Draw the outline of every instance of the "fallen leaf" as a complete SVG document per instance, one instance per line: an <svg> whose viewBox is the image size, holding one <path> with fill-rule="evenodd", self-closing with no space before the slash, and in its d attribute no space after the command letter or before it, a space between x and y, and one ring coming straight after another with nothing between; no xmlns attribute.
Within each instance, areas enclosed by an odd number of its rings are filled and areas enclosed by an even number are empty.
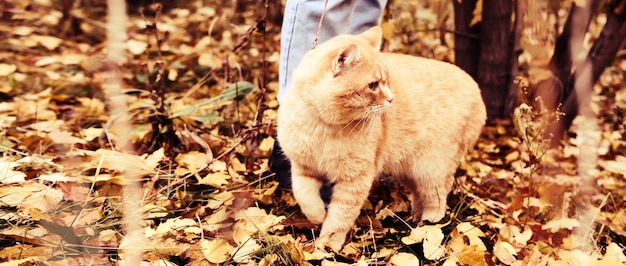
<svg viewBox="0 0 626 266"><path fill-rule="evenodd" d="M0 206L8 206L17 207L23 211L26 211L31 208L36 208L40 210L44 213L52 210L56 208L63 198L63 192L45 185L34 182L23 182L21 186L7 187L0 187Z"/></svg>
<svg viewBox="0 0 626 266"><path fill-rule="evenodd" d="M207 67L211 68L215 68L221 64L221 61L215 56L209 53L201 53L198 59L198 65Z"/></svg>
<svg viewBox="0 0 626 266"><path fill-rule="evenodd" d="M121 236L117 231L109 229L107 229L100 231L98 234L98 240L105 243L110 242L119 242L121 237Z"/></svg>
<svg viewBox="0 0 626 266"><path fill-rule="evenodd" d="M59 38L51 36L37 35L31 35L30 38L38 43L42 46L51 51L55 49L61 44L63 40Z"/></svg>
<svg viewBox="0 0 626 266"><path fill-rule="evenodd" d="M444 263L444 265L456 265L457 262L462 264L473 265L487 265L485 258L485 253L487 249L481 237L484 237L484 233L478 228L468 222L464 222L457 225L450 235L451 240L447 244L446 248L451 256ZM466 243L465 238L470 242Z"/></svg>
<svg viewBox="0 0 626 266"><path fill-rule="evenodd" d="M617 173L626 176L626 158L625 156L617 155L614 161L599 160L598 162L602 167L611 172Z"/></svg>
<svg viewBox="0 0 626 266"><path fill-rule="evenodd" d="M35 30L33 27L21 26L17 26L13 28L12 34L13 34L21 36L27 36L31 34Z"/></svg>
<svg viewBox="0 0 626 266"><path fill-rule="evenodd" d="M177 231L183 231L186 233L200 234L202 230L199 226L197 221L192 219L184 218L173 218L167 220L159 225L155 230L150 227L144 228L145 237L149 238L153 237L160 236L170 233L174 233Z"/></svg>
<svg viewBox="0 0 626 266"><path fill-rule="evenodd" d="M208 199L207 206L211 209L216 209L223 205L231 205L234 199L234 196L232 192L224 190L225 191L217 191L210 194Z"/></svg>
<svg viewBox="0 0 626 266"><path fill-rule="evenodd" d="M424 255L426 259L432 260L436 260L441 258L445 253L445 251L441 245L444 238L443 233L441 229L441 225L427 225L416 228L412 230L409 236L404 237L401 239L403 243L409 245L419 243L423 243Z"/></svg>
<svg viewBox="0 0 626 266"><path fill-rule="evenodd" d="M189 170L189 172L184 172L185 173L194 173L203 169L207 167L209 159L206 154L198 151L193 151L186 153L182 154L178 154L174 160L179 164L179 167L183 167ZM176 172L182 174L182 173Z"/></svg>
<svg viewBox="0 0 626 266"><path fill-rule="evenodd" d="M240 211L235 214L234 217L240 223L244 225L245 230L252 233L260 232L265 233L273 226L283 221L287 217L283 216L278 216L271 214L269 214L264 210L257 207L251 207Z"/></svg>
<svg viewBox="0 0 626 266"><path fill-rule="evenodd" d="M215 263L221 263L226 261L234 248L224 239L218 239L212 240L200 239L200 245L205 258L210 262Z"/></svg>
<svg viewBox="0 0 626 266"><path fill-rule="evenodd" d="M323 266L351 266L356 264L349 263L345 263L336 261L328 260L323 260L321 264Z"/></svg>
<svg viewBox="0 0 626 266"><path fill-rule="evenodd" d="M562 229L572 230L575 226L576 227L580 226L580 222L577 220L565 217L561 217L550 221L544 225L542 227L543 230L548 230L553 233L557 232Z"/></svg>
<svg viewBox="0 0 626 266"><path fill-rule="evenodd" d="M129 39L126 43L127 45L127 49L134 55L138 55L143 54L146 50L148 46L148 45L145 41L141 41L133 39Z"/></svg>
<svg viewBox="0 0 626 266"><path fill-rule="evenodd" d="M76 144L85 144L87 143L84 139L73 136L72 132L56 129L58 130L53 130L52 132L48 133L49 137L53 140L54 143L61 144L67 144L71 145Z"/></svg>
<svg viewBox="0 0 626 266"><path fill-rule="evenodd" d="M327 258L332 258L334 255L334 253L327 252L324 250L316 248L315 248L310 252L305 250L304 252L303 250L304 256L304 260L308 261L313 260L321 260Z"/></svg>
<svg viewBox="0 0 626 266"><path fill-rule="evenodd" d="M14 162L9 161L4 157L0 159L0 183L5 184L16 183L20 183L25 181L26 174L22 172L11 170L15 167L20 165ZM0 196L0 201L2 198Z"/></svg>
<svg viewBox="0 0 626 266"><path fill-rule="evenodd" d="M132 169L136 175L146 175L153 174L155 170L151 165L148 165L146 161L141 157L136 155L128 154L122 152L105 149L99 149L92 153L93 157L92 163L94 168L99 164L100 160L102 160L102 168L123 172Z"/></svg>
<svg viewBox="0 0 626 266"><path fill-rule="evenodd" d="M156 218L160 218L168 216L169 214L168 210L166 208L152 204L145 204L141 206L142 210L145 215L145 218L150 219Z"/></svg>
<svg viewBox="0 0 626 266"><path fill-rule="evenodd" d="M218 188L228 184L228 179L230 179L230 175L223 171L219 171L221 172L210 173L208 174L204 177L199 180L198 181L199 184L203 184L212 186Z"/></svg>
<svg viewBox="0 0 626 266"><path fill-rule="evenodd" d="M234 261L238 263L242 263L248 261L252 256L253 255L263 247L257 243L254 239L251 237L240 243L238 243L239 246L235 249L234 249L232 254L231 255Z"/></svg>
<svg viewBox="0 0 626 266"><path fill-rule="evenodd" d="M423 245L424 250L423 250L425 258L432 260L437 260L441 258L445 255L445 251L441 244L444 239L444 235L440 228L436 230L429 230L426 235Z"/></svg>
<svg viewBox="0 0 626 266"><path fill-rule="evenodd" d="M13 64L0 63L0 76L7 76L13 73L17 70L17 66Z"/></svg>
<svg viewBox="0 0 626 266"><path fill-rule="evenodd" d="M414 254L403 252L398 252L391 257L389 261L389 265L393 266L393 265L397 266L414 265L420 265L420 261Z"/></svg>
<svg viewBox="0 0 626 266"><path fill-rule="evenodd" d="M516 253L515 249L510 243L501 241L502 240L498 239L495 244L494 249L494 253L497 258L503 263L507 265L511 265L512 263L516 261L517 251Z"/></svg>
<svg viewBox="0 0 626 266"><path fill-rule="evenodd" d="M612 242L606 247L606 251L604 256L603 256L601 260L602 264L600 265L624 265L626 262L626 255L624 255L624 250L617 243L613 242Z"/></svg>
<svg viewBox="0 0 626 266"><path fill-rule="evenodd" d="M204 219L205 222L202 224L202 228L208 232L212 232L228 226L230 226L230 224L229 223L225 223L230 217L229 213L226 211L226 207L222 207L215 212Z"/></svg>

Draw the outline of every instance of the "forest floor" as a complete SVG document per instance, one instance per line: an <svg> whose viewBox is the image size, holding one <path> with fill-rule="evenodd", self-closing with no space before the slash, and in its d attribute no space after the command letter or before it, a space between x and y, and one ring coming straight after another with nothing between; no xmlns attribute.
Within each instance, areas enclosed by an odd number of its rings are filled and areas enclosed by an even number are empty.
<svg viewBox="0 0 626 266"><path fill-rule="evenodd" d="M69 17L64 17L60 3L52 1L5 0L0 9L0 265L105 265L123 263L130 247L143 251L143 262L152 265L354 265L624 265L626 261L626 135L624 117L626 113L626 57L620 57L595 86L592 108L598 120L577 119L574 128L586 123L598 124L597 129L584 135L573 131L560 149L549 149L541 133L556 116L522 108L514 118L486 127L476 146L459 167L454 190L449 197L447 217L438 224L406 222L410 205L402 188L387 179L376 182L345 247L339 253L315 250L312 243L320 228L307 222L290 194L280 190L268 168L268 156L274 143L280 26L274 9L269 11L267 24L258 23L266 12L262 5L237 10L218 1L189 1L178 7L166 6L162 13L146 9L143 18L133 5L128 25L127 60L118 66L106 62L105 6L97 1L75 1ZM454 59L450 36L430 29L444 10L423 9L398 4L390 7L390 20L384 22L386 49L450 61ZM143 213L143 246L136 247L124 224L123 187L129 183L128 171L141 177L141 202L133 203ZM128 113L113 116L106 83L112 71L121 74L125 97L115 99L128 104ZM582 175L578 172L580 156L591 154L592 170ZM132 142L132 154L120 148L117 142L127 136ZM591 151L579 148L592 137L599 145ZM116 125L121 118L131 122L130 134ZM521 79L520 92L532 84L532 77Z"/></svg>

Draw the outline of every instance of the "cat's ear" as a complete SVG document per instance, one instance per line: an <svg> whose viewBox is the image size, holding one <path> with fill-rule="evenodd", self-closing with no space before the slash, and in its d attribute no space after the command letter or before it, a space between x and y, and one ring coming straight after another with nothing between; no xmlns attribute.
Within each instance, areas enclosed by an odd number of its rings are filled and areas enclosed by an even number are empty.
<svg viewBox="0 0 626 266"><path fill-rule="evenodd" d="M358 35L359 36L367 41L368 41L369 44L378 49L380 49L380 48L382 44L382 40L383 32L382 27L378 26L375 26Z"/></svg>
<svg viewBox="0 0 626 266"><path fill-rule="evenodd" d="M333 60L332 69L335 76L336 76L345 69L355 62L356 62L359 56L359 47L355 44L351 44L341 50Z"/></svg>

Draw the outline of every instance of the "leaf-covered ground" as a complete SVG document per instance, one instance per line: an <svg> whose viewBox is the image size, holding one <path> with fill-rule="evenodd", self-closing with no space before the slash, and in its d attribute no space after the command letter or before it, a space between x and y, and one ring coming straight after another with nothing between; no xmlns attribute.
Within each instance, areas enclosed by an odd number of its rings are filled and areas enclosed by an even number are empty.
<svg viewBox="0 0 626 266"><path fill-rule="evenodd" d="M382 177L376 184L344 248L336 254L313 249L312 242L319 228L306 221L289 193L279 190L267 165L275 131L277 76L280 10L273 4L266 10L262 4L251 1L244 6L223 5L222 1L182 1L178 4L166 4L162 11L130 5L126 62L115 66L106 60L105 5L97 1L4 0L0 10L0 263L10 265L101 265L121 263L128 257L122 249L140 249L145 263L160 265L207 265L230 264L259 265L386 265L623 265L626 261L626 179L625 83L626 57L618 57L595 87L592 108L598 118L599 130L583 134L571 133L563 148L550 150L540 132L556 115L521 107L512 121L502 121L486 128L475 149L459 167L455 189L450 196L448 216L439 224L405 222L410 207L402 187ZM449 26L450 7L437 1L427 7L415 4L396 3L391 6L384 22L386 49L452 61L451 35L431 29ZM141 177L141 201L133 204L143 212L145 246L135 246L123 223L123 186L129 182L125 175L128 170ZM111 114L106 82L112 71L122 74L124 97L118 100L128 104L128 114ZM590 172L582 175L578 172L578 159L588 153L598 157ZM124 137L132 139L134 153L123 152L117 141ZM121 136L125 130L114 121L128 118L132 124L130 136ZM545 59L536 51L522 57L528 65ZM532 75L519 79L521 93L538 77ZM591 137L600 143L592 151L579 149ZM579 118L577 125L595 122Z"/></svg>

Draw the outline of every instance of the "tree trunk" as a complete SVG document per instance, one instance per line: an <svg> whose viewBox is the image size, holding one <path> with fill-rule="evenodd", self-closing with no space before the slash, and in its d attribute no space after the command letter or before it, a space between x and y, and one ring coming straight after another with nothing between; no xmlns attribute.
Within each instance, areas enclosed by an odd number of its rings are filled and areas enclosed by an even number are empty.
<svg viewBox="0 0 626 266"><path fill-rule="evenodd" d="M511 26L512 4L512 0L483 0L482 25L488 25L488 27L481 27L479 62L480 67L477 71L477 81L481 88L483 98L487 108L488 122L492 123L497 119L506 117L510 114L505 113L505 107L510 87L509 85L512 81L510 72L512 56L512 37Z"/></svg>
<svg viewBox="0 0 626 266"><path fill-rule="evenodd" d="M478 37L480 33L480 23L470 26L477 0L469 0L459 1L453 0L455 31L463 34L455 34L454 40L455 56L455 64L472 76L475 80L477 77L479 46L479 41ZM476 38L472 38L471 36L476 36Z"/></svg>
<svg viewBox="0 0 626 266"><path fill-rule="evenodd" d="M551 110L555 110L559 103L563 103L573 87L569 84L572 78L575 57L580 57L579 55L584 51L583 47L584 37L590 23L593 12L597 7L599 2L598 0L586 1L586 6L578 6L573 3L562 32L556 40L554 53L549 63L548 68L554 75L552 79L546 80L538 84L536 92L536 96L540 96L547 108Z"/></svg>
<svg viewBox="0 0 626 266"><path fill-rule="evenodd" d="M593 83L597 82L606 67L610 65L619 49L622 43L626 38L626 0L619 0L613 5L607 13L607 21L603 28L599 37L593 45L584 61L578 69L582 69L591 68L591 78ZM575 86L579 80L578 78L567 84L566 91L572 92L566 96L562 110L566 114L559 129L556 134L562 135L563 131L567 130L571 125L578 112L578 107L577 94L574 90ZM591 92L592 88L587 88Z"/></svg>
<svg viewBox="0 0 626 266"><path fill-rule="evenodd" d="M576 71L576 75L561 73L563 81L559 80L563 85L561 90L553 89L553 93L559 93L559 99L563 104L561 111L565 113L564 117L560 122L553 125L547 131L548 137L552 137L552 146L558 146L564 133L570 127L574 119L579 113L578 97L590 97L592 89L591 85L586 91L578 92L574 89L579 83L586 82L580 73L584 71L590 71L590 77L592 84L598 80L605 68L610 65L621 44L626 38L626 0L615 1L609 8L607 15L607 21L603 28L599 37L595 42L583 61L577 64L572 58L566 59L569 61L569 65L562 63L565 58L555 59L556 55L565 56L560 52L555 51L552 61L560 61L560 64L554 64L564 67L569 67L569 73ZM564 34L568 27L567 24L564 30ZM552 106L556 106L557 102Z"/></svg>
<svg viewBox="0 0 626 266"><path fill-rule="evenodd" d="M522 35L523 21L522 17L526 9L525 0L514 0L515 7L513 14L515 18L513 21L512 34L512 40L511 49L513 57L511 61L510 72L511 78L515 79L519 74L519 56L522 52L520 41ZM506 99L504 109L504 114L512 114L517 105L518 97L518 86L513 82L509 82L508 93Z"/></svg>

